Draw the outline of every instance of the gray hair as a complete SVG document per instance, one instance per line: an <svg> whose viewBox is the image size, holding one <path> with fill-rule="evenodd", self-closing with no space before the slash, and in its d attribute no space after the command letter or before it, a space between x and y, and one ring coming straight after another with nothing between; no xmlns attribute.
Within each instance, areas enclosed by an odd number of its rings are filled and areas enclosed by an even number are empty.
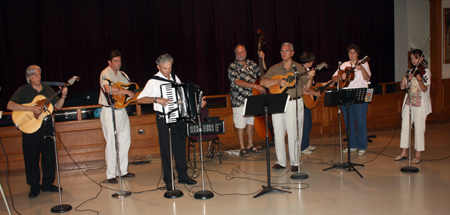
<svg viewBox="0 0 450 215"><path fill-rule="evenodd" d="M246 49L244 45L240 44L239 44L235 46L234 51L236 55L236 49L240 46L242 46L246 52Z"/></svg>
<svg viewBox="0 0 450 215"><path fill-rule="evenodd" d="M161 55L157 58L156 63L158 65L162 65L160 64L166 63L170 61L172 62L172 65L174 61L172 57L167 53L162 55Z"/></svg>
<svg viewBox="0 0 450 215"><path fill-rule="evenodd" d="M288 45L291 47L291 51L294 51L294 47L293 44L292 44L288 42L284 42L281 46L280 49L280 51L282 47Z"/></svg>
<svg viewBox="0 0 450 215"><path fill-rule="evenodd" d="M38 69L41 73L42 75L42 71L40 67L36 65L30 65L26 70L26 77L27 83L30 83L29 77L30 77L35 74Z"/></svg>

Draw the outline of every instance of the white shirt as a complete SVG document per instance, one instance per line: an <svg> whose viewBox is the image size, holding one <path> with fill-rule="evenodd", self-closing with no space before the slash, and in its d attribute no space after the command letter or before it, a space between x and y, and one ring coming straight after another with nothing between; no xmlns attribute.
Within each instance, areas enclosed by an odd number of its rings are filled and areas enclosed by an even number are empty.
<svg viewBox="0 0 450 215"><path fill-rule="evenodd" d="M168 84L169 82L153 79L149 79L141 93L139 95L137 99L139 99L145 97L162 97L162 94L160 86L164 84ZM155 111L163 113L164 107L163 105L154 102L153 106ZM160 71L154 75L165 79L170 80L163 76L163 75ZM175 75L176 84L177 83L181 83L181 82L177 76Z"/></svg>
<svg viewBox="0 0 450 215"><path fill-rule="evenodd" d="M350 81L348 87L343 88L343 89L360 88L368 88L368 83L367 83L370 79L371 73L370 68L368 62L365 63L360 65L364 67L369 76L369 80L364 80L362 73L362 71L357 69L354 70L355 76L354 80ZM352 65L350 61L346 61L348 62L344 62L341 66L340 69L343 70L347 67L353 67L356 65ZM333 76L337 76L339 74L339 70L337 70L333 75Z"/></svg>
<svg viewBox="0 0 450 215"><path fill-rule="evenodd" d="M102 90L100 90L100 94L98 103L101 105L107 106L109 105L107 100L103 92L104 91L106 94L106 92L104 88L104 85L109 85L108 81L103 79L104 78L108 79L114 83L119 82L126 84L129 84L128 77L125 73L119 70L116 76L114 72L108 65L101 73L100 76L100 82L101 88L103 91Z"/></svg>

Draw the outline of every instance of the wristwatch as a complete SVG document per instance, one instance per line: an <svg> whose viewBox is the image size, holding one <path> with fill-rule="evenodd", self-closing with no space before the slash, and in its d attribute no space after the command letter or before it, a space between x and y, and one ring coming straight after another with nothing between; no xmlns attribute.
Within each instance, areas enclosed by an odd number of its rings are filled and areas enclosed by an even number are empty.
<svg viewBox="0 0 450 215"><path fill-rule="evenodd" d="M157 97L154 97L154 103L157 103Z"/></svg>

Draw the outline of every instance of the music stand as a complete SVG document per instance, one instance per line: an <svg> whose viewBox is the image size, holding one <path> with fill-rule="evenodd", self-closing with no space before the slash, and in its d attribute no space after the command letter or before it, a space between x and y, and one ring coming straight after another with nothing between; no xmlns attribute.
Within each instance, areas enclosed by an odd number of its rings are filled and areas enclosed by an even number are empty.
<svg viewBox="0 0 450 215"><path fill-rule="evenodd" d="M367 88L355 88L351 89L345 89L328 91L325 93L324 106L330 106L342 104L346 107L347 115L347 124L351 123L349 117L350 113L349 112L349 108L352 104L363 103L365 102ZM347 151L348 155L348 159L347 163L337 164L323 170L324 171L331 169L338 168L346 169L348 171L354 171L362 178L364 177L356 170L355 166L365 166L361 164L356 164L351 162L350 147L350 127L351 126L347 125L346 133L347 133L348 140L347 145L348 143Z"/></svg>
<svg viewBox="0 0 450 215"><path fill-rule="evenodd" d="M256 198L267 193L275 192L282 193L292 193L290 192L275 188L271 186L270 171L270 157L269 146L268 123L268 114L281 113L286 112L287 104L289 100L289 95L284 93L282 94L276 94L260 95L250 96L245 100L244 107L244 111L243 115L264 115L266 124L266 152L267 174L267 186L262 186L263 190L254 196L253 198Z"/></svg>

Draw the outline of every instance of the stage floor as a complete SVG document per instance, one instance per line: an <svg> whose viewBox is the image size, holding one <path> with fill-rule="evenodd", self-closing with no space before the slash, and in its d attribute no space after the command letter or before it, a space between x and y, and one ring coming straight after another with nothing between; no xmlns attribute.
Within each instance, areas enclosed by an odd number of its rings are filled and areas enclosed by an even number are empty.
<svg viewBox="0 0 450 215"><path fill-rule="evenodd" d="M448 200L448 190L450 183L450 124L427 125L426 138L426 151L422 154L423 162L415 166L419 168L419 173L404 173L399 170L408 164L408 160L394 161L393 157L400 154L399 143L400 131L369 132L369 135L377 135L369 145L368 153L362 157L352 152L352 162L366 165L357 169L365 178L361 178L355 171L337 170L322 171L333 163L340 163L338 138L314 139L310 144L317 147L313 154L302 157L301 170L310 177L301 181L290 179L289 165L286 170L271 170L271 178L272 186L292 192L291 194L271 193L252 198L262 190L262 185L267 185L266 155L265 150L261 154L252 153L250 158L241 158L227 152L220 166L218 158L205 159L205 189L214 192L214 197L207 200L198 200L193 197L196 192L202 190L200 172L194 173L191 167L188 174L199 174L197 186L186 186L178 183L175 187L183 192L185 196L175 199L164 199L165 190L157 188L165 186L161 179L161 160L152 160L150 164L130 166L129 171L136 174L136 178L124 179L122 189L133 191L132 196L122 199L110 197L120 186L105 183L105 168L102 164L90 166L86 172L87 176L79 170L65 171L61 173L61 183L63 188L62 203L71 205L74 209L64 214L97 214L89 210L98 211L102 214L125 214L129 215L140 214L216 214L220 215L249 214L267 215L280 214L448 214L450 207ZM41 193L36 199L28 199L29 187L26 183L24 174L9 175L9 185L12 191L15 208L22 214L51 214L51 208L59 204L58 193ZM5 175L0 180L11 209L11 200ZM271 146L270 151L271 158L270 167L275 164L275 150ZM4 203L0 201L0 214L7 214ZM87 210L81 213L74 210L78 206L78 210ZM342 159L347 162L347 155ZM104 186L102 190L98 184Z"/></svg>

